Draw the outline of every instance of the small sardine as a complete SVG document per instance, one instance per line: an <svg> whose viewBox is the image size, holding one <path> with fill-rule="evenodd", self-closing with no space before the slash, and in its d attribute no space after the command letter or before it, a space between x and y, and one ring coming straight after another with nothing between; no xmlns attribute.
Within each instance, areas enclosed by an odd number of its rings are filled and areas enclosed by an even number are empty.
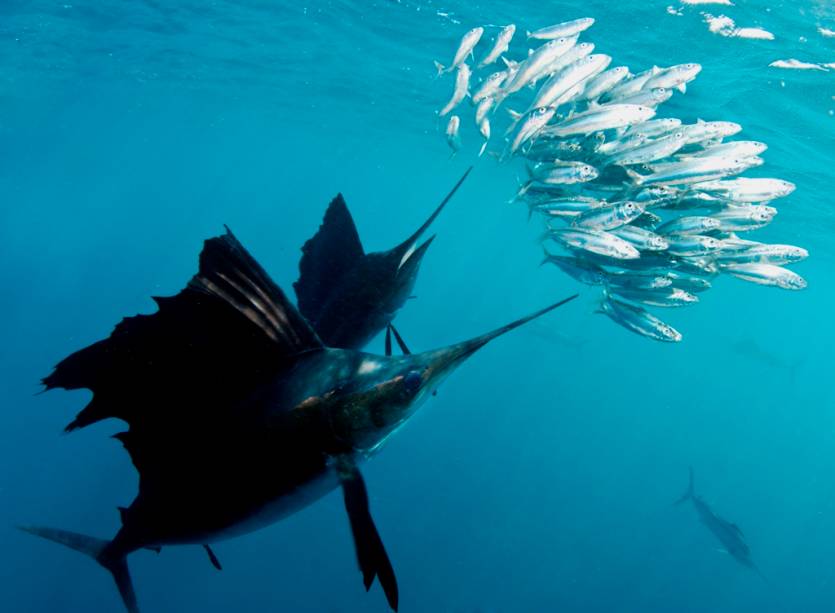
<svg viewBox="0 0 835 613"><path fill-rule="evenodd" d="M756 141L732 141L706 148L700 151L679 155L678 158L683 159L713 157L728 157L743 158L756 156L763 152L767 149L767 144Z"/></svg>
<svg viewBox="0 0 835 613"><path fill-rule="evenodd" d="M660 118L649 120L640 124L634 125L627 130L626 135L633 136L643 135L649 138L656 138L665 135L681 126L681 120L676 118Z"/></svg>
<svg viewBox="0 0 835 613"><path fill-rule="evenodd" d="M598 171L593 167L587 164L580 162L560 162L549 164L538 164L532 167L528 165L527 170L532 181L552 185L584 183L598 178Z"/></svg>
<svg viewBox="0 0 835 613"><path fill-rule="evenodd" d="M724 267L742 264L761 264L784 265L798 262L808 258L808 250L793 245L775 244L755 244L746 248L728 253L723 252L718 255L719 265Z"/></svg>
<svg viewBox="0 0 835 613"><path fill-rule="evenodd" d="M554 115L556 111L556 107L546 107L538 108L529 114L528 117L519 128L510 148L511 153L515 153L522 145L530 139L546 125Z"/></svg>
<svg viewBox="0 0 835 613"><path fill-rule="evenodd" d="M792 271L782 267L770 264L744 264L725 268L725 272L743 280L763 285L773 286L790 290L800 290L807 287L807 282L803 278Z"/></svg>
<svg viewBox="0 0 835 613"><path fill-rule="evenodd" d="M668 271L665 276L670 280L672 284L685 290L691 293L707 291L712 287L708 280L698 276L689 275L676 271Z"/></svg>
<svg viewBox="0 0 835 613"><path fill-rule="evenodd" d="M650 90L642 90L633 94L614 99L609 103L626 104L633 104L647 106L654 108L666 101L672 96L672 90L661 88L655 88Z"/></svg>
<svg viewBox="0 0 835 613"><path fill-rule="evenodd" d="M571 224L575 227L593 230L613 230L629 223L645 212L643 207L631 201L628 201L623 203L606 206L584 213L576 217ZM620 237L621 239L631 243L632 242Z"/></svg>
<svg viewBox="0 0 835 613"><path fill-rule="evenodd" d="M739 159L735 158L697 158L689 160L652 165L649 169L653 172L648 175L642 175L634 170L626 169L627 174L639 185L651 185L655 184L668 185L682 185L702 182L721 178L739 173L762 163L760 158Z"/></svg>
<svg viewBox="0 0 835 613"><path fill-rule="evenodd" d="M530 106L532 108L551 105L567 92L585 80L603 71L611 61L611 57L603 54L591 54L570 64L547 80L540 89Z"/></svg>
<svg viewBox="0 0 835 613"><path fill-rule="evenodd" d="M577 257L553 255L546 251L542 264L548 263L553 264L559 268L568 275L581 283L588 285L602 285L606 277L605 271L600 267L595 264Z"/></svg>
<svg viewBox="0 0 835 613"><path fill-rule="evenodd" d="M606 285L634 289L660 289L670 287L674 282L666 276L653 273L643 273L634 271L607 272L605 279Z"/></svg>
<svg viewBox="0 0 835 613"><path fill-rule="evenodd" d="M790 195L795 189L795 185L790 182L778 179L764 178L738 178L733 180L715 181L699 183L696 187L697 189L721 195L733 201L747 203L763 202Z"/></svg>
<svg viewBox="0 0 835 613"><path fill-rule="evenodd" d="M628 67L624 66L619 66L607 70L592 78L587 81L581 95L581 99L588 100L596 100L606 93L627 77L628 73Z"/></svg>
<svg viewBox="0 0 835 613"><path fill-rule="evenodd" d="M597 254L620 260L640 259L640 253L636 248L626 241L604 231L571 228L557 229L551 228L546 235L572 248Z"/></svg>
<svg viewBox="0 0 835 613"><path fill-rule="evenodd" d="M576 35L590 28L596 21L592 18L582 18L538 29L532 32L528 31L526 35L528 39L548 40Z"/></svg>
<svg viewBox="0 0 835 613"><path fill-rule="evenodd" d="M700 234L721 228L721 222L717 219L707 216L684 216L672 220L663 224L656 229L660 234Z"/></svg>
<svg viewBox="0 0 835 613"><path fill-rule="evenodd" d="M463 63L458 68L456 76L455 86L452 97L446 105L439 112L439 116L443 117L453 110L467 95L469 87L469 82L471 75L471 70L467 64Z"/></svg>
<svg viewBox="0 0 835 613"><path fill-rule="evenodd" d="M465 33L460 42L457 50L454 56L453 61L449 67L445 67L436 60L435 65L439 75L453 71L464 63L467 57L473 50L483 35L484 29L481 27L475 27Z"/></svg>
<svg viewBox="0 0 835 613"><path fill-rule="evenodd" d="M477 108L476 106L475 119L476 125L481 125L481 123L487 116L490 111L493 107L494 103L494 99L490 97L482 99L478 104Z"/></svg>
<svg viewBox="0 0 835 613"><path fill-rule="evenodd" d="M502 99L515 92L520 90L539 76L542 70L573 47L576 41L576 37L564 37L552 40L540 47L516 67L516 72L512 78L508 77L499 93Z"/></svg>
<svg viewBox="0 0 835 613"><path fill-rule="evenodd" d="M666 239L655 232L639 227L631 225L624 225L618 228L610 230L611 233L629 242L641 251L662 251L667 249L669 245Z"/></svg>
<svg viewBox="0 0 835 613"><path fill-rule="evenodd" d="M728 232L751 230L760 228L770 223L777 212L775 208L763 205L744 205L728 207L711 215L720 222L720 229Z"/></svg>
<svg viewBox="0 0 835 613"><path fill-rule="evenodd" d="M614 104L601 106L575 115L569 119L546 129L545 133L555 136L563 137L580 134L587 134L603 130L623 127L644 121L655 115L655 110L648 107L636 105L622 105Z"/></svg>
<svg viewBox="0 0 835 613"><path fill-rule="evenodd" d="M493 63L504 53L508 50L511 41L516 31L516 27L513 23L502 28L496 38L493 46L478 64L478 68L483 68Z"/></svg>
<svg viewBox="0 0 835 613"><path fill-rule="evenodd" d="M650 306L660 307L664 308L669 307L678 307L690 305L698 302L698 297L679 288L672 287L657 289L645 289L610 286L609 290L613 293L630 301L644 304Z"/></svg>
<svg viewBox="0 0 835 613"><path fill-rule="evenodd" d="M586 196L566 196L548 199L543 201L529 201L528 204L530 212L536 212L549 217L575 217L580 214L606 205L605 201Z"/></svg>
<svg viewBox="0 0 835 613"><path fill-rule="evenodd" d="M637 147L616 154L607 159L607 164L622 165L645 164L666 158L672 155L685 145L683 134L681 131L653 140L647 141Z"/></svg>
<svg viewBox="0 0 835 613"><path fill-rule="evenodd" d="M677 89L682 93L686 93L686 84L696 78L702 68L698 63L686 63L661 69L646 82L643 87L644 89L663 88L668 90Z"/></svg>
<svg viewBox="0 0 835 613"><path fill-rule="evenodd" d="M651 339L664 342L680 342L682 338L681 334L673 328L642 308L617 299L607 293L598 312L606 315L615 322L628 330Z"/></svg>
<svg viewBox="0 0 835 613"><path fill-rule="evenodd" d="M508 75L508 71L505 70L492 73L483 81L472 97L472 102L476 104L480 103L484 99L492 97L501 87Z"/></svg>
<svg viewBox="0 0 835 613"><path fill-rule="evenodd" d="M478 125L479 131L484 141L478 155L480 157L482 156L485 150L490 139L491 129L489 120L485 116Z"/></svg>
<svg viewBox="0 0 835 613"><path fill-rule="evenodd" d="M452 115L449 120L445 131L447 142L452 151L454 156L461 148L461 141L459 132L460 128L460 118L456 115Z"/></svg>
<svg viewBox="0 0 835 613"><path fill-rule="evenodd" d="M722 242L713 237L698 235L669 235L665 237L669 243L668 250L672 255L689 256L698 256L715 253L722 248Z"/></svg>

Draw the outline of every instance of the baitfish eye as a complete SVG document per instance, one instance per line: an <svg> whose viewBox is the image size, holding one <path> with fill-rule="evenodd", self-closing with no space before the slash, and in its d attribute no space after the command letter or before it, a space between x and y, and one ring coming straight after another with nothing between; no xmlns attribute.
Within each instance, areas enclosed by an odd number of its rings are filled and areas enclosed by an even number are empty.
<svg viewBox="0 0 835 613"><path fill-rule="evenodd" d="M409 371L404 378L404 385L406 389L409 393L415 393L420 387L422 383L422 379L421 374L417 371Z"/></svg>

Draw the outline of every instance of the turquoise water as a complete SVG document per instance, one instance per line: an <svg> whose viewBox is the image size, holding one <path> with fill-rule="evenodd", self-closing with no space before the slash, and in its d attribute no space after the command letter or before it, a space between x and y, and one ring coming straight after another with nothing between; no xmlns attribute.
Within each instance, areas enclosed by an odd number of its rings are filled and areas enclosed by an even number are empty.
<svg viewBox="0 0 835 613"><path fill-rule="evenodd" d="M364 470L375 518L399 577L402 611L610 611L659 612L830 611L835 597L835 415L828 353L835 336L831 272L835 259L831 186L835 164L835 73L768 68L778 58L835 63L835 38L822 37L817 27L835 28L832 2L736 2L737 6L684 7L679 16L666 11L669 2L321 2L302 6L281 2L47 1L4 1L0 7L0 190L0 280L5 289L0 306L0 388L5 399L0 428L0 590L7 611L121 611L111 579L79 555L19 533L14 525L36 522L109 538L120 525L115 507L132 501L137 478L126 454L108 436L121 428L111 421L65 437L61 429L88 399L88 392L36 394L39 380L65 355L105 336L122 316L155 310L149 296L175 294L193 273L202 240L229 225L285 290L296 279L300 245L316 230L329 199L343 192L368 250L388 249L413 231L471 163L476 169L433 227L438 234L397 326L413 349L430 349L478 334L578 290L581 299L488 346L459 371ZM448 60L463 31L475 25L515 22L523 29L583 16L598 20L588 36L601 50L635 69L693 61L704 65L698 79L663 108L675 117L733 120L744 125L743 137L767 142L766 164L748 175L781 177L798 185L757 239L802 245L812 257L794 267L810 284L802 293L765 288L722 276L697 308L677 310L668 317L685 335L683 343L667 346L634 336L592 313L598 296L551 268L538 268L540 228L521 206L509 206L520 168L476 157L473 145L451 160L434 112L447 100L450 80L435 80L432 59ZM137 553L130 562L143 611L386 611L379 585L364 593L339 493L266 530L215 546L225 570L217 574L196 546ZM670 506L683 490L692 464L698 493L722 516L740 525L768 584L724 554L690 508ZM709 33L700 9L775 33L774 42L728 38Z"/></svg>

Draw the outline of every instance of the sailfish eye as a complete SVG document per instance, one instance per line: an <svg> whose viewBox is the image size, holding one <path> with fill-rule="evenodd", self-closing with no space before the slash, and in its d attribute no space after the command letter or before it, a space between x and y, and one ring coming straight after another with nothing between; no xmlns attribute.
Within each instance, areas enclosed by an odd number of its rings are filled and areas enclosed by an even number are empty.
<svg viewBox="0 0 835 613"><path fill-rule="evenodd" d="M405 375L403 383L407 392L411 393L415 393L419 389L422 384L422 378L421 374L417 371L412 370Z"/></svg>

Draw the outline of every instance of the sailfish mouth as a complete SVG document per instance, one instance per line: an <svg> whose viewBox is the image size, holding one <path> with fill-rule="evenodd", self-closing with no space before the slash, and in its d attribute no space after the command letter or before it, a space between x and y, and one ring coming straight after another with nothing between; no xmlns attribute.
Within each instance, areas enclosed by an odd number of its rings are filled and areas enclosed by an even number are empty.
<svg viewBox="0 0 835 613"><path fill-rule="evenodd" d="M412 269L413 268L420 264L429 246L438 235L432 235L418 247L416 243L403 255L398 266L398 273L408 263Z"/></svg>
<svg viewBox="0 0 835 613"><path fill-rule="evenodd" d="M434 236L429 239L419 247L416 247L418 240L440 214L446 205L456 192L473 169L471 165L429 217L413 234L394 249L395 252L402 254L398 267L398 271L404 264L417 254L422 256L434 238ZM419 262L420 258L414 261Z"/></svg>

